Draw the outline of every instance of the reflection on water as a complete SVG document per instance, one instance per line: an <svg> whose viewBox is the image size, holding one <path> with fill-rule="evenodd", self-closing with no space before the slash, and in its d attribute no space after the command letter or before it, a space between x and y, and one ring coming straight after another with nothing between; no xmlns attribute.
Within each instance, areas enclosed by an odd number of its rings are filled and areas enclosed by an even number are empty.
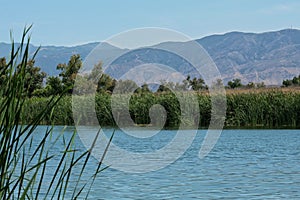
<svg viewBox="0 0 300 200"><path fill-rule="evenodd" d="M102 172L96 180L92 188L89 199L205 199L220 199L224 198L231 199L300 199L300 132L297 130L224 130L218 142L215 147L209 155L203 159L199 159L198 154L201 144L206 133L206 130L200 130L191 146L178 160L164 168L153 172L137 174L127 173L110 168ZM113 139L114 144L129 151L138 152L144 152L155 151L161 148L172 140L176 132L171 130L165 130L158 134L148 138L136 138L117 131ZM92 159L85 174L86 180L89 179L97 163L97 159ZM77 136L76 141L77 149L84 150L81 140ZM35 138L38 140L39 133L43 132L46 127L39 127ZM63 149L59 142L52 150L55 152ZM65 130L65 136L71 135L73 131L72 127ZM62 127L56 127L55 132L59 133ZM49 164L54 166L57 161L54 160ZM106 129L107 134L113 131ZM51 179L48 176L45 180Z"/></svg>

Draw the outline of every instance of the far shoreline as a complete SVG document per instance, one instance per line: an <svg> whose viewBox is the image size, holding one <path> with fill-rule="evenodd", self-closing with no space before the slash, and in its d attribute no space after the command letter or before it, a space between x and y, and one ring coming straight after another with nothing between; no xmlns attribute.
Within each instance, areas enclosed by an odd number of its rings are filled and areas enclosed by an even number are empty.
<svg viewBox="0 0 300 200"><path fill-rule="evenodd" d="M119 130L124 129L139 130L143 131L152 130L215 130L213 129L208 127L199 127L196 129L191 127L187 127L182 129L178 129L178 127L165 127L160 129L159 127L154 127L148 126L147 128L143 129L143 127L141 127L137 128L136 126L132 127L128 126L129 127L122 127L122 128L115 126L108 126L88 125L62 125L60 124L56 125L54 124L50 125L44 124L40 124L42 125L38 125L38 127L50 127L66 129L76 129L76 127L99 127L102 129L110 129ZM224 126L223 129L214 129L216 130L300 130L300 127L284 126L278 127L258 126L239 126L241 127L234 126ZM25 123L24 126L26 126Z"/></svg>

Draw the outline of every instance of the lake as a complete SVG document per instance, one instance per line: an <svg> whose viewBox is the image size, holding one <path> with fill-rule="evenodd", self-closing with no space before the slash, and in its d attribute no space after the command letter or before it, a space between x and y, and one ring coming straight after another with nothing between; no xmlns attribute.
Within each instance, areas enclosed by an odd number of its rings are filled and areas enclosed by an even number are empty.
<svg viewBox="0 0 300 200"><path fill-rule="evenodd" d="M93 186L90 194L89 199L208 199L300 199L300 134L299 130L224 130L213 150L203 160L198 157L199 150L207 130L199 130L192 144L182 156L173 163L159 170L146 173L129 173L109 168L100 173ZM135 138L118 131L114 134L113 143L129 151L137 152L156 151L172 140L176 133L174 130L163 130L157 135L147 138ZM97 163L97 159L92 159L87 171L92 171ZM66 136L71 135L74 129L73 127L68 127L65 131ZM82 150L84 148L78 135L75 142ZM46 129L42 126L35 131L37 136ZM60 132L63 127L55 127L54 132ZM58 145L52 150L56 151L63 148ZM91 175L87 173L85 175L87 179ZM87 132L92 129L86 127ZM112 132L112 130L104 129L108 132ZM54 165L56 161L52 161Z"/></svg>

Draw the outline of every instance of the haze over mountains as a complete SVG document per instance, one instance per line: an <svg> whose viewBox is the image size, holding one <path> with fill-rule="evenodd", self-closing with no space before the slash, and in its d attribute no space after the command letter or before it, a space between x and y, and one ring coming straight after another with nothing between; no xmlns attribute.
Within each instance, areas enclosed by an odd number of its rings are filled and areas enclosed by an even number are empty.
<svg viewBox="0 0 300 200"><path fill-rule="evenodd" d="M283 79L289 79L300 74L300 30L294 29L286 29L278 31L261 33L252 33L232 32L221 35L212 35L196 40L210 55L215 62L223 78L225 83L234 78L240 78L244 83L253 82L265 82L266 85L280 85ZM190 70L189 64L185 62L181 59L167 52L161 51L154 51L149 48L132 52L116 61L114 66L107 71L113 76L119 76L125 71L139 64L150 62L154 62L171 66L177 69L180 69L182 73L194 75L194 72ZM42 46L36 58L36 65L42 68L48 75L57 75L56 66L60 63L68 62L71 55L76 54L80 54L83 59L100 43L90 43L88 44L71 47L57 46ZM3 57L9 55L10 48L10 44L0 43L0 56ZM125 50L107 45L107 47L121 52ZM38 47L31 45L31 52L35 51ZM162 45L168 45L167 42Z"/></svg>

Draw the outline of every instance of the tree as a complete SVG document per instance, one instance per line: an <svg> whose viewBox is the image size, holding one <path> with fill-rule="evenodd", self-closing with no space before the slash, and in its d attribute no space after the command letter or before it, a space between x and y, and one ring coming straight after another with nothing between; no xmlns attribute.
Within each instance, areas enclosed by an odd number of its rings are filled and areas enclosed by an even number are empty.
<svg viewBox="0 0 300 200"><path fill-rule="evenodd" d="M46 86L45 88L45 92L47 96L56 95L58 95L62 93L63 91L63 87L61 79L58 77L51 76L47 78Z"/></svg>
<svg viewBox="0 0 300 200"><path fill-rule="evenodd" d="M284 80L282 84L283 84L284 87L288 87L292 85L292 83L293 85L292 80L287 80L289 79L285 80Z"/></svg>
<svg viewBox="0 0 300 200"><path fill-rule="evenodd" d="M189 82L190 80L190 76L188 75L186 79L183 80L181 84L177 82L174 87L174 90L177 91L185 91L189 90L190 86Z"/></svg>
<svg viewBox="0 0 300 200"><path fill-rule="evenodd" d="M284 87L295 86L299 86L300 84L300 74L298 77L296 76L292 79L291 80L287 79L282 82L282 84Z"/></svg>
<svg viewBox="0 0 300 200"><path fill-rule="evenodd" d="M217 79L217 80L212 82L212 86L210 86L214 89L219 89L224 88L223 80L221 79Z"/></svg>
<svg viewBox="0 0 300 200"><path fill-rule="evenodd" d="M169 88L164 85L159 85L159 86L156 92L171 92L171 90Z"/></svg>
<svg viewBox="0 0 300 200"><path fill-rule="evenodd" d="M292 84L295 85L299 85L300 83L300 77L294 77L292 80Z"/></svg>
<svg viewBox="0 0 300 200"><path fill-rule="evenodd" d="M99 80L99 79L103 73L102 64L102 62L100 62L95 65L94 66L91 72L88 77L88 80L92 81L96 86L97 84Z"/></svg>
<svg viewBox="0 0 300 200"><path fill-rule="evenodd" d="M233 80L228 82L228 86L232 89L233 89L237 88L242 87L241 79L233 79Z"/></svg>
<svg viewBox="0 0 300 200"><path fill-rule="evenodd" d="M266 86L264 82L260 82L262 83L257 83L256 86L258 88L265 88Z"/></svg>
<svg viewBox="0 0 300 200"><path fill-rule="evenodd" d="M205 82L202 78L198 78L198 80L195 76L191 81L189 76L188 75L187 79L189 82L189 84L192 89L192 90L197 91L202 90L207 88L207 85L206 87Z"/></svg>
<svg viewBox="0 0 300 200"><path fill-rule="evenodd" d="M29 97L32 97L35 90L42 89L43 85L43 80L46 76L46 74L45 72L41 72L41 70L39 67L35 67L34 65L35 61L33 60L29 60L27 63L26 67L24 68L20 65L17 66L16 75L20 73L25 73L24 90L25 94Z"/></svg>
<svg viewBox="0 0 300 200"><path fill-rule="evenodd" d="M97 92L111 92L109 93L113 92L114 89L116 84L116 80L111 77L108 75L103 73L100 78L97 84Z"/></svg>
<svg viewBox="0 0 300 200"><path fill-rule="evenodd" d="M161 80L161 83L158 88L156 92L172 92L170 91L175 90L175 86L174 82L167 82L163 80Z"/></svg>
<svg viewBox="0 0 300 200"><path fill-rule="evenodd" d="M72 94L76 76L79 70L82 66L82 61L79 54L75 54L77 55L72 55L68 63L69 64L60 64L57 66L57 70L61 70L61 72L59 75L62 79L63 88L65 91L66 89L68 94Z"/></svg>
<svg viewBox="0 0 300 200"><path fill-rule="evenodd" d="M141 87L136 90L135 93L150 93L151 91L149 88L148 84L144 83Z"/></svg>
<svg viewBox="0 0 300 200"><path fill-rule="evenodd" d="M246 86L247 88L252 89L256 87L256 84L253 82L249 82Z"/></svg>
<svg viewBox="0 0 300 200"><path fill-rule="evenodd" d="M116 80L107 74L104 73L102 67L102 62L100 62L96 64L87 78L91 82L97 87L97 92L107 92L112 93L116 85Z"/></svg>

